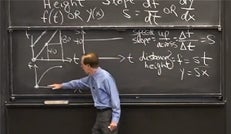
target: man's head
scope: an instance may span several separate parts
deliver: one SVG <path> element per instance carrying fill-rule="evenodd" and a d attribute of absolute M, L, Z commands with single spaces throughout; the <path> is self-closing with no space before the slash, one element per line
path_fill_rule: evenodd
<path fill-rule="evenodd" d="M 88 74 L 89 74 L 93 73 L 94 69 L 98 68 L 99 64 L 99 59 L 97 54 L 95 53 L 87 53 L 83 55 L 81 61 L 81 65 L 84 71 Z"/>

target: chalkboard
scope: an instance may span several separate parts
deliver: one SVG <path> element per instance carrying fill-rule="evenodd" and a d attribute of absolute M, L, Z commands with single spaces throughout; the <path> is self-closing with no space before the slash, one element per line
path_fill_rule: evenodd
<path fill-rule="evenodd" d="M 94 0 L 25 0 L 9 0 L 9 25 L 14 28 L 21 27 L 36 27 L 36 28 L 53 26 L 58 27 L 130 27 L 182 27 L 186 26 L 205 27 L 220 27 L 220 21 L 221 7 L 220 0 Z"/>
<path fill-rule="evenodd" d="M 172 30 L 140 29 L 114 30 L 86 30 L 82 29 L 66 30 L 19 30 L 11 31 L 10 35 L 11 39 L 11 64 L 12 96 L 19 95 L 23 96 L 30 95 L 39 96 L 68 94 L 73 95 L 73 90 L 65 90 L 53 91 L 46 86 L 53 83 L 59 83 L 86 76 L 80 66 L 80 58 L 83 53 L 90 52 L 95 52 L 99 54 L 101 67 L 109 71 L 114 77 L 117 83 L 121 95 L 156 95 L 160 94 L 171 95 L 219 95 L 222 93 L 221 88 L 221 58 L 222 51 L 221 46 L 221 32 L 214 30 L 194 30 L 190 29 L 180 30 L 176 29 Z"/>

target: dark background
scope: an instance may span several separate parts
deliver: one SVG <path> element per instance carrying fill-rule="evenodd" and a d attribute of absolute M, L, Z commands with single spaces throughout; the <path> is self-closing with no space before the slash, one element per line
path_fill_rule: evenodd
<path fill-rule="evenodd" d="M 135 134 L 151 134 L 155 133 L 168 134 L 227 134 L 231 133 L 230 124 L 231 126 L 231 105 L 230 100 L 231 94 L 230 90 L 231 86 L 229 81 L 231 80 L 230 63 L 231 50 L 229 45 L 231 40 L 230 35 L 231 26 L 229 25 L 231 21 L 229 15 L 231 3 L 229 0 L 220 2 L 222 3 L 222 45 L 224 49 L 221 55 L 221 69 L 220 69 L 222 76 L 220 77 L 222 92 L 221 98 L 217 99 L 212 99 L 210 102 L 210 97 L 203 98 L 203 96 L 186 96 L 182 97 L 176 96 L 161 96 L 157 102 L 153 97 L 149 103 L 136 101 L 132 98 L 129 98 L 129 103 L 126 102 L 122 103 L 122 110 L 120 132 L 122 134 L 132 133 Z M 87 102 L 83 99 L 83 103 L 74 103 L 75 101 L 69 105 L 43 105 L 44 98 L 40 96 L 22 96 L 14 100 L 14 96 L 12 97 L 11 82 L 12 74 L 10 57 L 12 56 L 9 37 L 7 15 L 8 13 L 6 1 L 1 0 L 0 6 L 1 14 L 1 28 L 0 26 L 1 34 L 0 38 L 1 44 L 0 54 L 1 62 L 0 81 L 1 93 L 0 97 L 1 101 L 1 134 L 19 134 L 17 133 L 29 134 L 33 133 L 38 134 L 45 133 L 43 134 L 58 133 L 56 134 L 77 133 L 87 134 L 91 132 L 91 128 L 94 122 L 95 116 L 95 110 L 89 98 Z M 21 88 L 17 90 L 25 90 Z M 48 99 L 58 99 L 56 98 L 51 98 Z"/>

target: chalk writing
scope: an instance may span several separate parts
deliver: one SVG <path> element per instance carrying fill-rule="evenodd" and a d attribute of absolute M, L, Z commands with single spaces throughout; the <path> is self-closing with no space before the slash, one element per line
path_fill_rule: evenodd
<path fill-rule="evenodd" d="M 179 76 L 179 80 L 184 80 L 189 77 L 198 78 L 209 78 L 211 74 L 210 68 L 213 68 L 214 62 L 214 57 L 207 50 L 207 48 L 216 50 L 216 36 L 208 33 L 197 36 L 197 32 L 192 30 L 179 30 L 173 32 L 170 30 L 149 30 L 135 29 L 122 34 L 118 34 L 108 37 L 105 34 L 96 36 L 89 31 L 82 30 L 66 31 L 57 30 L 53 31 L 42 31 L 38 34 L 34 35 L 33 32 L 26 31 L 26 35 L 31 51 L 31 59 L 28 64 L 29 69 L 33 69 L 34 71 L 35 88 L 46 87 L 45 85 L 40 85 L 41 80 L 52 70 L 60 70 L 64 69 L 62 63 L 79 65 L 80 59 L 82 54 L 88 52 L 89 49 L 93 51 L 90 44 L 101 46 L 104 51 L 106 47 L 109 54 L 107 55 L 102 55 L 98 58 L 101 60 L 108 60 L 116 62 L 116 64 L 130 64 L 131 68 L 141 64 L 143 67 L 143 71 L 148 70 L 152 71 L 151 75 L 155 75 L 161 77 L 169 71 Z M 108 45 L 116 41 L 123 45 L 127 45 L 130 49 L 123 50 L 119 49 L 115 51 L 118 46 L 114 44 L 107 48 Z M 58 63 L 53 66 L 50 66 L 42 72 L 37 70 L 41 68 L 41 63 L 47 63 L 49 62 Z M 130 40 L 131 44 L 122 44 L 128 40 Z M 71 47 L 72 52 L 67 51 L 65 50 Z M 110 51 L 114 51 L 114 55 L 110 55 Z M 140 51 L 135 50 L 139 48 Z"/>
<path fill-rule="evenodd" d="M 163 55 L 159 55 L 157 54 L 153 51 L 149 53 L 144 51 L 142 53 L 139 59 L 139 61 L 144 62 L 144 67 L 148 69 L 155 70 L 157 70 L 157 75 L 162 75 L 162 70 L 164 69 L 171 70 L 176 66 L 176 62 L 180 67 L 181 76 L 181 80 L 183 80 L 185 75 L 192 75 L 192 71 L 190 70 L 185 73 L 184 65 L 185 66 L 191 66 L 195 65 L 196 66 L 191 68 L 195 72 L 194 76 L 199 77 L 209 77 L 209 73 L 207 72 L 207 68 L 209 68 L 209 62 L 213 62 L 213 58 L 207 55 L 206 50 L 204 50 L 200 56 L 194 55 L 196 56 L 189 57 L 182 53 L 193 53 L 198 46 L 195 45 L 199 43 L 199 42 L 204 43 L 206 44 L 203 45 L 214 45 L 215 43 L 215 36 L 213 35 L 206 35 L 206 37 L 202 37 L 199 39 L 192 38 L 195 33 L 189 30 L 184 30 L 180 32 L 179 37 L 171 36 L 172 38 L 169 37 L 170 33 L 168 30 L 163 31 L 145 30 L 134 30 L 134 36 L 133 40 L 134 44 L 140 44 L 145 46 L 150 45 L 154 47 L 152 48 L 166 49 L 166 53 Z M 177 49 L 178 49 L 176 54 L 174 54 L 176 50 Z M 203 76 L 199 73 L 202 72 Z M 154 49 L 158 52 L 159 50 Z M 153 33 L 157 33 L 156 35 Z"/>
<path fill-rule="evenodd" d="M 111 16 L 111 13 L 108 8 L 115 8 L 113 16 L 118 16 L 121 20 L 128 21 L 132 19 L 137 19 L 141 20 L 149 25 L 159 25 L 163 18 L 173 16 L 176 20 L 180 21 L 191 22 L 196 21 L 197 17 L 193 12 L 197 10 L 194 6 L 194 0 L 176 0 L 170 1 L 148 0 L 103 0 L 99 1 L 75 0 L 43 0 L 43 12 L 41 16 L 41 21 L 45 24 L 57 24 L 62 25 L 66 23 L 67 21 L 74 20 L 75 22 L 92 23 L 92 22 L 96 23 L 102 20 L 107 19 L 108 16 Z"/>
<path fill-rule="evenodd" d="M 57 26 L 90 27 L 140 27 L 153 26 L 157 27 L 161 26 L 168 27 L 189 26 L 204 27 L 213 27 L 220 26 L 220 15 L 221 7 L 220 0 L 211 0 L 207 1 L 197 0 L 48 0 L 24 1 L 10 0 L 9 5 L 9 10 L 10 26 Z"/>

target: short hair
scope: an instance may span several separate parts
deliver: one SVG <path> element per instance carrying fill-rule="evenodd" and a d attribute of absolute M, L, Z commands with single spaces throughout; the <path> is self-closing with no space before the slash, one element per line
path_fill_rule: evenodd
<path fill-rule="evenodd" d="M 82 61 L 84 65 L 90 64 L 89 65 L 91 66 L 89 67 L 96 68 L 99 66 L 99 59 L 97 54 L 92 52 L 90 53 L 86 53 L 82 56 L 82 60 L 84 61 Z"/>

